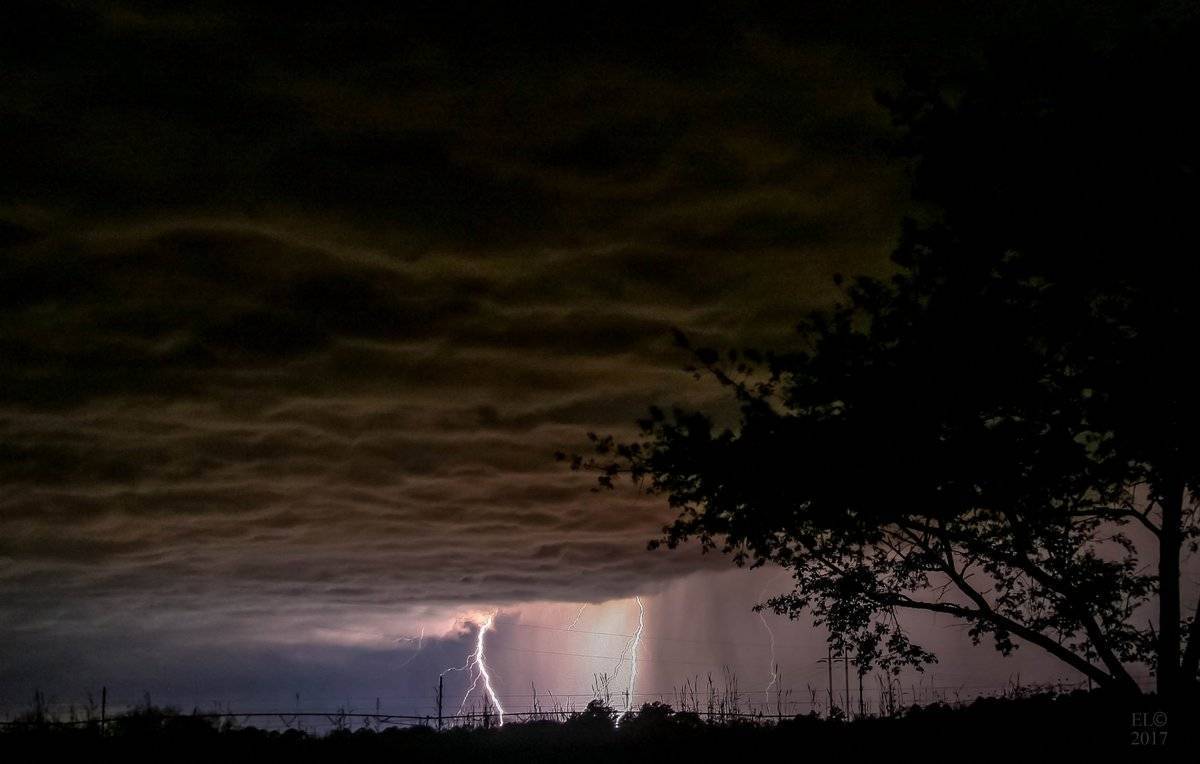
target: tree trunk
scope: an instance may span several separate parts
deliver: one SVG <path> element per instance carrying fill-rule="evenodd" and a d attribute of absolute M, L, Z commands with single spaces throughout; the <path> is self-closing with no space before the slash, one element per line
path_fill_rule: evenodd
<path fill-rule="evenodd" d="M 1182 510 L 1185 488 L 1182 481 L 1167 481 L 1160 505 L 1162 516 L 1158 569 L 1160 610 L 1157 673 L 1157 687 L 1159 696 L 1166 701 L 1178 696 L 1180 672 L 1180 622 L 1181 612 L 1180 589 L 1180 552 L 1182 541 Z"/>
<path fill-rule="evenodd" d="M 1197 674 L 1200 670 L 1200 601 L 1198 601 L 1192 617 L 1192 622 L 1184 655 L 1182 660 L 1181 675 L 1181 684 L 1194 694 L 1200 679 Z"/>

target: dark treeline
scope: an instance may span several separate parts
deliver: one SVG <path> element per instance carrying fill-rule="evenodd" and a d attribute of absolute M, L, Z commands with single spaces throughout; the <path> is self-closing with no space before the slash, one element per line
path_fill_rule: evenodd
<path fill-rule="evenodd" d="M 963 755 L 976 759 L 1024 753 L 1188 750 L 1194 743 L 1194 733 L 1183 721 L 1196 715 L 1156 717 L 1152 698 L 1116 700 L 1104 694 L 1078 691 L 1070 694 L 1040 693 L 1017 699 L 981 698 L 957 709 L 943 704 L 911 707 L 892 717 L 865 718 L 847 722 L 807 715 L 770 723 L 748 719 L 708 721 L 701 714 L 677 711 L 662 703 L 647 704 L 615 725 L 616 711 L 597 700 L 565 722 L 541 720 L 438 731 L 428 726 L 343 725 L 323 735 L 298 729 L 268 730 L 237 724 L 233 716 L 220 719 L 147 706 L 119 715 L 102 726 L 97 722 L 64 725 L 31 716 L 5 726 L 0 734 L 0 757 L 10 761 L 55 760 L 136 760 L 209 761 L 232 760 L 343 761 L 347 760 L 448 761 L 662 761 L 673 756 L 710 760 L 828 755 L 913 757 Z"/>

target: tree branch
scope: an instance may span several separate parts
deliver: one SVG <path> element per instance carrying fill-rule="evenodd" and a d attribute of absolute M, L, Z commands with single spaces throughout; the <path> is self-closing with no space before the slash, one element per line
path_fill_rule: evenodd
<path fill-rule="evenodd" d="M 1096 517 L 1104 519 L 1111 519 L 1132 518 L 1136 520 L 1156 536 L 1161 536 L 1161 528 L 1153 523 L 1149 518 L 1148 513 L 1144 513 L 1130 508 L 1106 507 L 1098 507 L 1091 510 L 1074 510 L 1069 513 L 1073 517 Z"/>
<path fill-rule="evenodd" d="M 1031 560 L 1025 550 L 1029 544 L 1024 543 L 1014 556 L 1004 555 L 1011 563 L 1028 574 L 1035 581 L 1050 590 L 1058 592 L 1062 597 L 1065 611 L 1073 615 L 1084 628 L 1092 646 L 1110 672 L 1121 684 L 1136 687 L 1136 683 L 1121 661 L 1111 649 L 1106 636 L 1084 600 L 1073 586 L 1064 580 L 1055 577 Z M 1017 537 L 1022 537 L 1020 520 L 1006 510 L 1004 514 Z"/>
<path fill-rule="evenodd" d="M 1029 642 L 1046 650 L 1077 670 L 1103 686 L 1112 685 L 1116 679 L 1077 654 L 1040 632 L 1036 631 L 998 613 L 990 608 L 977 610 L 958 604 L 914 600 L 904 595 L 893 595 L 893 600 L 882 604 L 947 614 L 968 620 L 987 620 Z"/>

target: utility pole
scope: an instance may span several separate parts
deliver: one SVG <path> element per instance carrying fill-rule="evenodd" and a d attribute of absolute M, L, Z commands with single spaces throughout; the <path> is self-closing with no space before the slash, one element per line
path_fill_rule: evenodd
<path fill-rule="evenodd" d="M 827 663 L 827 686 L 828 708 L 828 713 L 831 717 L 835 706 L 835 697 L 833 687 L 833 664 L 839 658 L 835 658 L 832 653 L 832 646 L 827 646 L 827 657 L 824 659 L 819 659 L 816 663 Z"/>
<path fill-rule="evenodd" d="M 865 712 L 863 690 L 863 674 L 859 669 L 858 673 L 859 705 L 859 718 L 865 718 Z M 857 666 L 857 660 L 856 662 L 856 668 Z"/>
<path fill-rule="evenodd" d="M 439 682 L 436 696 L 438 717 L 437 727 L 440 732 L 443 726 L 443 687 L 444 677 L 439 676 Z"/>
<path fill-rule="evenodd" d="M 832 687 L 833 677 L 832 668 L 833 664 L 832 647 L 827 645 L 827 656 L 828 682 L 829 716 L 832 716 L 832 712 L 834 707 L 834 699 Z"/>
<path fill-rule="evenodd" d="M 102 735 L 105 730 L 106 720 L 107 690 L 107 686 L 102 686 L 101 701 L 101 725 L 100 727 Z"/>
<path fill-rule="evenodd" d="M 833 656 L 831 645 L 827 650 L 827 658 L 817 661 L 827 663 L 829 712 L 831 716 L 835 703 L 835 697 L 833 687 L 833 664 L 838 661 L 844 662 L 844 705 L 840 707 L 843 711 L 847 720 L 851 717 L 850 709 L 851 699 L 849 676 L 849 667 L 850 659 L 845 650 L 838 656 Z M 861 705 L 861 679 L 860 675 L 860 707 Z"/>
<path fill-rule="evenodd" d="M 849 676 L 849 658 L 844 649 L 843 648 L 842 660 L 844 667 L 845 695 L 845 708 L 847 720 L 850 718 L 850 707 L 851 702 Z"/>

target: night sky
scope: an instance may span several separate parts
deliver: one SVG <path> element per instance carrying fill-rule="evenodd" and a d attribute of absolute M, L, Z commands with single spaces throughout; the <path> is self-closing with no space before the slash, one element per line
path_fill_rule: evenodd
<path fill-rule="evenodd" d="M 590 11 L 516 3 L 398 3 L 356 12 L 336 3 L 41 3 L 6 5 L 0 48 L 0 711 L 22 706 L 38 687 L 63 704 L 107 684 L 119 700 L 145 692 L 178 705 L 314 705 L 384 701 L 392 709 L 428 707 L 439 670 L 462 663 L 481 618 L 498 609 L 493 653 L 501 693 L 521 708 L 530 686 L 587 699 L 594 672 L 609 671 L 638 615 L 632 596 L 647 596 L 645 690 L 669 690 L 685 677 L 730 665 L 747 691 L 760 687 L 769 662 L 765 629 L 749 606 L 787 581 L 777 572 L 728 571 L 728 561 L 689 550 L 649 553 L 644 547 L 670 513 L 629 490 L 593 495 L 589 479 L 554 463 L 554 451 L 582 449 L 587 430 L 624 433 L 649 404 L 712 401 L 719 391 L 681 371 L 688 359 L 672 345 L 672 326 L 714 345 L 785 344 L 797 318 L 834 298 L 833 273 L 883 273 L 909 202 L 887 112 L 874 98 L 909 70 L 947 76 L 974 65 L 990 47 L 1043 42 L 1067 26 L 1100 41 L 1128 19 L 1114 3 L 992 4 L 799 3 L 784 16 L 749 3 L 595 5 Z M 988 685 L 1019 671 L 1059 671 L 1033 654 L 1000 664 L 987 646 L 972 652 L 962 630 L 921 622 L 943 654 L 933 682 Z M 772 617 L 789 687 L 820 680 L 824 633 Z M 564 628 L 588 602 L 574 635 Z"/>

